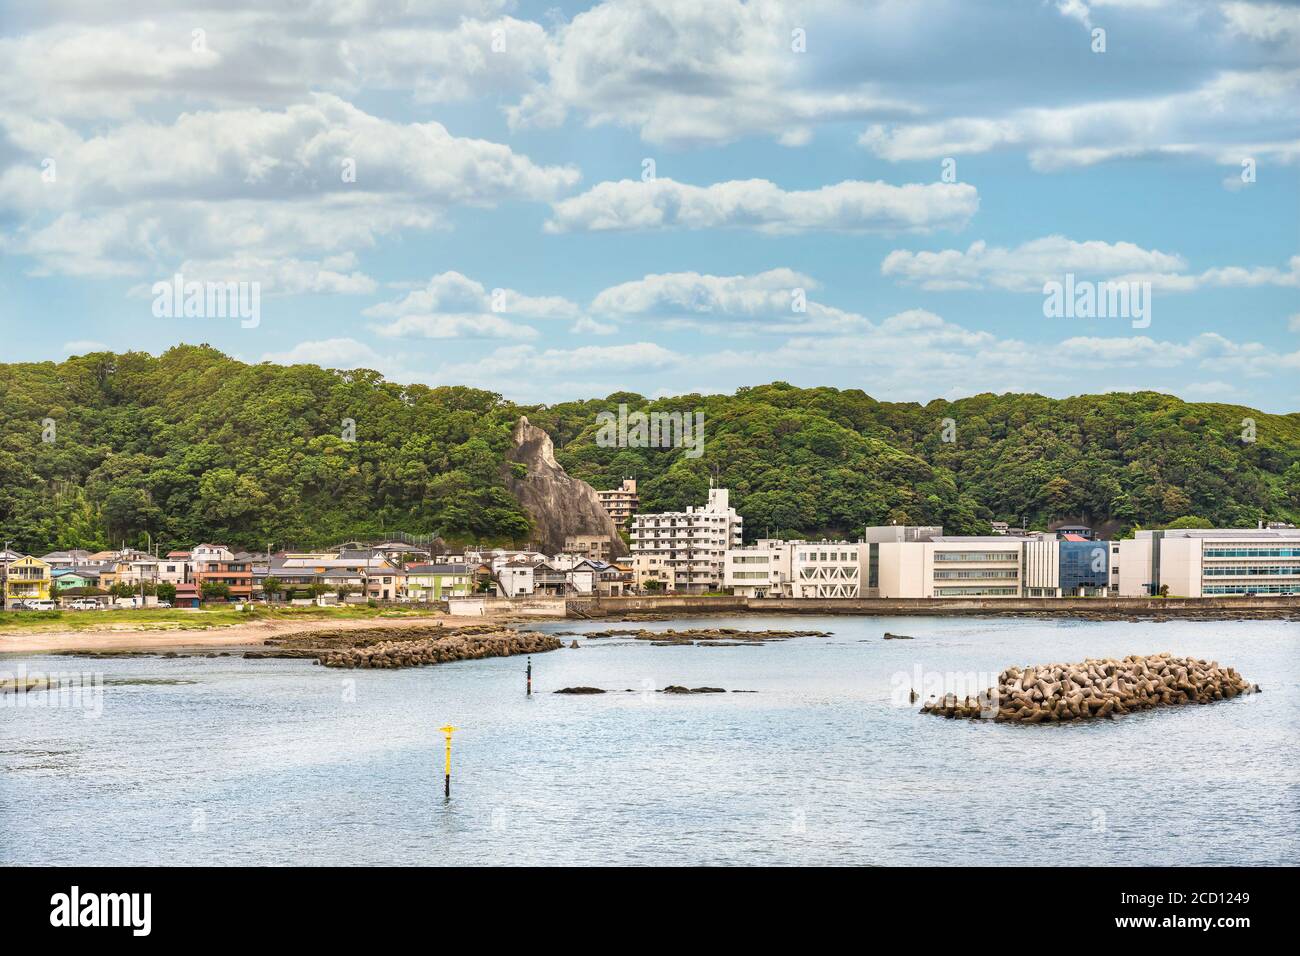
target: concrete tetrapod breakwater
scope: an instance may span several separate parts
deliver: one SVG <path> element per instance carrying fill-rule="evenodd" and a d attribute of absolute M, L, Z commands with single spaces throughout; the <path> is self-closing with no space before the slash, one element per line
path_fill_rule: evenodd
<path fill-rule="evenodd" d="M 948 717 L 1029 723 L 1058 722 L 1119 716 L 1156 707 L 1209 703 L 1259 691 L 1258 685 L 1249 683 L 1234 668 L 1222 666 L 1216 661 L 1176 657 L 1166 652 L 1149 656 L 1131 655 L 1123 659 L 1089 659 L 1079 663 L 1059 663 L 1007 668 L 999 676 L 998 685 L 973 698 L 958 699 L 954 694 L 928 700 L 920 712 Z"/>

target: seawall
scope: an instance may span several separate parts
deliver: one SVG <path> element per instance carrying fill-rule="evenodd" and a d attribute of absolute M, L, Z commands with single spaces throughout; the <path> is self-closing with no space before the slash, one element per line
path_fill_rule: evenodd
<path fill-rule="evenodd" d="M 569 617 L 601 617 L 627 615 L 740 614 L 753 613 L 883 616 L 943 616 L 984 615 L 1046 616 L 1105 619 L 1145 618 L 1266 619 L 1300 619 L 1300 596 L 1184 598 L 999 598 L 977 599 L 893 599 L 869 598 L 805 599 L 664 595 L 654 596 L 579 598 L 565 602 Z"/>

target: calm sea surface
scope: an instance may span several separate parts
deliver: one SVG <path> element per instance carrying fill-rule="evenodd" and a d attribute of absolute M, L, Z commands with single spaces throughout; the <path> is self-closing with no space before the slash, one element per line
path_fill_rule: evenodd
<path fill-rule="evenodd" d="M 0 710 L 0 864 L 88 864 L 1297 864 L 1300 857 L 1300 624 L 1263 622 L 1100 623 L 1005 619 L 763 617 L 650 623 L 646 627 L 818 628 L 835 634 L 752 647 L 670 647 L 619 639 L 580 639 L 580 648 L 533 656 L 535 696 L 525 698 L 523 658 L 474 661 L 401 671 L 341 671 L 290 660 L 0 657 L 0 671 L 102 671 L 106 684 L 99 719 L 72 708 Z M 1266 693 L 1219 704 L 1147 712 L 1111 722 L 1027 727 L 933 719 L 893 701 L 910 683 L 993 675 L 1008 665 L 1165 651 L 1233 664 Z M 452 800 L 443 799 L 441 725 L 455 724 Z M 709 685 L 757 693 L 677 696 L 653 692 L 666 684 Z M 555 688 L 583 684 L 618 692 L 600 696 L 553 695 Z M 621 624 L 545 624 L 545 630 L 599 630 Z M 915 636 L 913 641 L 882 641 L 886 630 Z"/>

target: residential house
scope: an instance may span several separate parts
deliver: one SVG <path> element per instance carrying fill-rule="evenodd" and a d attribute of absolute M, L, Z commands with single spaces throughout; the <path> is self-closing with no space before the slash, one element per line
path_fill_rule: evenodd
<path fill-rule="evenodd" d="M 445 564 L 426 563 L 406 565 L 406 595 L 413 600 L 425 602 L 443 601 L 452 596 L 467 596 L 474 591 L 474 569 L 465 563 Z"/>
<path fill-rule="evenodd" d="M 171 551 L 159 562 L 158 571 L 158 581 L 177 585 L 189 582 L 192 568 L 191 562 L 192 558 L 190 551 Z"/>
<path fill-rule="evenodd" d="M 201 602 L 201 595 L 197 585 L 191 582 L 175 584 L 176 594 L 172 602 L 175 608 L 198 608 Z"/>
<path fill-rule="evenodd" d="M 90 552 L 82 550 L 72 550 L 70 551 L 57 551 L 44 555 L 41 559 L 50 567 L 52 571 L 61 568 L 71 568 L 77 566 L 84 566 L 89 563 Z"/>
<path fill-rule="evenodd" d="M 532 595 L 534 591 L 534 564 L 530 561 L 518 558 L 495 569 L 494 573 L 498 592 L 502 596 L 511 598 Z"/>
<path fill-rule="evenodd" d="M 578 534 L 565 536 L 564 553 L 578 555 L 594 561 L 609 562 L 612 546 L 611 536 L 606 534 Z"/>
<path fill-rule="evenodd" d="M 79 568 L 59 567 L 52 570 L 51 574 L 55 593 L 75 588 L 99 588 L 100 572 L 96 569 L 83 567 Z"/>

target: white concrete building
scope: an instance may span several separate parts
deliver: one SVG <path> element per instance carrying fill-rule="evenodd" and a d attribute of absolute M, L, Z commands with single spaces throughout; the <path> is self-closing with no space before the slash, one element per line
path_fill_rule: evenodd
<path fill-rule="evenodd" d="M 797 543 L 792 547 L 790 596 L 797 598 L 856 598 L 861 596 L 862 564 L 863 545 L 839 541 Z"/>
<path fill-rule="evenodd" d="M 791 558 L 793 546 L 802 542 L 786 541 L 775 539 L 760 539 L 752 546 L 729 549 L 725 554 L 724 565 L 723 587 L 735 595 L 754 598 L 788 596 L 791 577 Z"/>
<path fill-rule="evenodd" d="M 502 565 L 496 569 L 496 573 L 498 584 L 498 590 L 501 596 L 511 598 L 532 595 L 534 590 L 534 565 L 527 561 L 519 560 Z"/>
<path fill-rule="evenodd" d="M 1135 538 L 1119 541 L 1119 584 L 1121 596 L 1142 596 L 1158 594 L 1164 586 L 1170 596 L 1193 597 L 1231 595 L 1300 595 L 1300 530 L 1277 528 L 1252 529 L 1179 529 L 1137 532 Z"/>
<path fill-rule="evenodd" d="M 645 559 L 643 566 L 648 572 L 653 567 L 667 590 L 688 593 L 720 589 L 723 581 L 725 558 L 728 549 L 741 547 L 743 521 L 730 505 L 727 488 L 711 488 L 705 507 L 690 507 L 684 512 L 634 515 L 632 519 L 632 555 L 634 560 Z"/>

